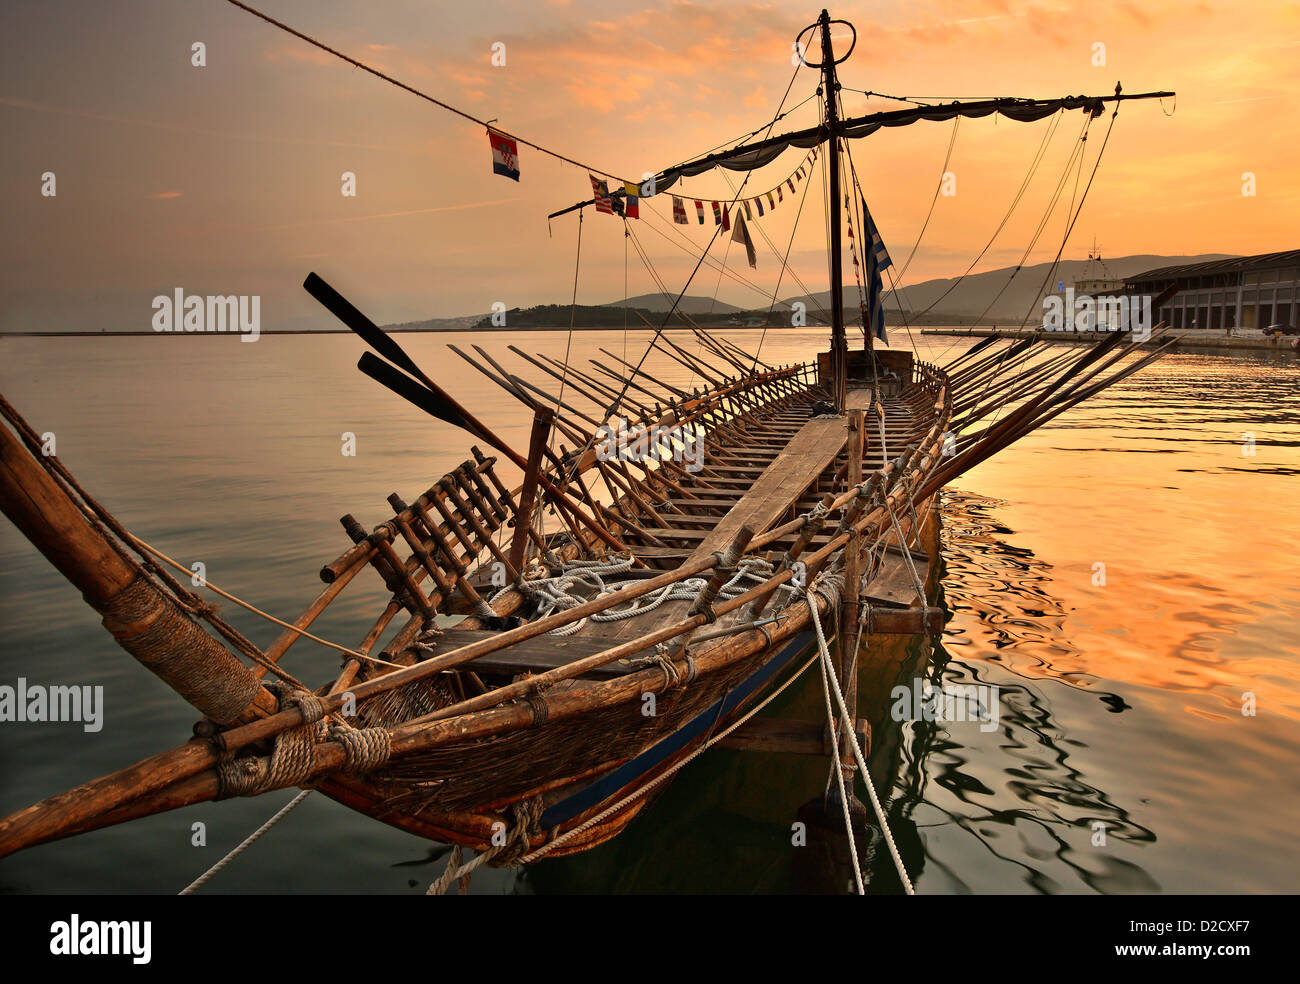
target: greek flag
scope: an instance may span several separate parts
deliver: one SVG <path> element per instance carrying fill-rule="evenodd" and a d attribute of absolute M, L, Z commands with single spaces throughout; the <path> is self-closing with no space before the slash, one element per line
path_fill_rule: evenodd
<path fill-rule="evenodd" d="M 867 300 L 863 311 L 864 323 L 876 338 L 888 344 L 884 322 L 883 305 L 883 288 L 881 274 L 892 262 L 864 199 L 862 203 L 862 211 L 865 228 L 863 243 L 867 289 Z"/>

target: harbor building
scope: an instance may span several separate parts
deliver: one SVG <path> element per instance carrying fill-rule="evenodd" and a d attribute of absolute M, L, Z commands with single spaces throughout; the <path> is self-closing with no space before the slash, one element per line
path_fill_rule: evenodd
<path fill-rule="evenodd" d="M 1251 256 L 1165 267 L 1148 271 L 1125 279 L 1124 289 L 1129 295 L 1157 297 L 1172 285 L 1178 289 L 1155 313 L 1156 320 L 1169 323 L 1175 332 L 1202 331 L 1223 333 L 1256 334 L 1273 325 L 1295 326 L 1300 315 L 1300 249 Z"/>

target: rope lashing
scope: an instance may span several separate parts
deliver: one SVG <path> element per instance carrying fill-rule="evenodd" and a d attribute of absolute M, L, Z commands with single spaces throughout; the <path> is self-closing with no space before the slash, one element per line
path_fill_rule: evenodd
<path fill-rule="evenodd" d="M 667 690 L 680 681 L 681 675 L 675 664 L 666 653 L 657 652 L 652 655 L 645 657 L 644 662 L 661 670 L 665 677 L 664 689 Z"/>
<path fill-rule="evenodd" d="M 736 567 L 730 566 L 731 560 L 728 554 L 721 551 L 716 551 L 712 554 L 715 560 L 712 577 L 706 581 L 695 598 L 688 612 L 688 617 L 703 615 L 708 625 L 717 622 L 717 616 L 713 606 L 723 584 L 729 582 L 735 575 Z"/>
<path fill-rule="evenodd" d="M 435 626 L 430 626 L 419 634 L 415 641 L 410 644 L 407 648 L 427 655 L 436 652 L 437 640 L 443 635 L 442 630 Z"/>
<path fill-rule="evenodd" d="M 345 760 L 344 771 L 356 774 L 363 774 L 374 770 L 386 764 L 391 754 L 392 743 L 391 734 L 386 728 L 378 727 L 360 729 L 334 727 L 330 732 L 330 737 L 342 745 L 345 752 Z"/>
<path fill-rule="evenodd" d="M 309 640 L 359 660 L 400 669 L 405 668 L 400 664 L 392 663 L 324 639 L 304 629 L 282 620 L 260 609 L 248 602 L 224 590 L 207 580 L 204 587 L 209 590 L 255 615 Z M 126 533 L 126 541 L 142 554 L 151 556 L 187 575 L 192 573 L 187 567 L 136 536 Z M 274 663 L 259 655 L 248 654 L 275 674 L 283 678 L 288 675 Z M 285 682 L 295 683 L 290 676 Z M 221 630 L 221 626 L 214 622 L 214 626 Z"/>
<path fill-rule="evenodd" d="M 279 788 L 299 785 L 311 776 L 315 763 L 315 748 L 321 731 L 316 724 L 305 724 L 299 727 L 287 730 L 276 736 L 265 782 L 266 788 Z"/>
<path fill-rule="evenodd" d="M 536 691 L 524 697 L 524 702 L 529 706 L 532 712 L 532 725 L 537 726 L 545 724 L 549 718 L 549 705 L 541 693 Z"/>
<path fill-rule="evenodd" d="M 144 582 L 155 578 L 157 590 L 191 616 L 204 619 L 240 652 L 273 674 L 296 684 L 294 678 L 266 656 L 257 646 L 220 615 L 219 608 L 183 586 L 153 556 L 182 571 L 188 578 L 193 572 L 145 544 L 132 534 L 100 503 L 81 486 L 73 475 L 55 456 L 43 453 L 41 440 L 29 423 L 0 395 L 0 415 L 10 422 L 21 439 L 52 480 L 62 488 L 93 528 L 103 536 L 122 557 L 141 568 Z M 243 668 L 236 666 L 232 672 L 236 677 Z M 139 560 L 131 560 L 129 551 L 134 551 Z M 141 590 L 135 582 L 127 588 Z M 246 604 L 217 591 L 242 605 Z M 215 677 L 217 669 L 208 671 Z"/>
<path fill-rule="evenodd" d="M 860 747 L 854 738 L 847 743 L 852 750 L 859 774 L 862 778 L 888 847 L 906 894 L 914 895 L 915 891 L 897 848 L 884 810 L 881 805 Z M 812 598 L 813 591 L 804 596 L 810 611 L 822 663 L 832 685 L 829 689 L 838 705 L 842 723 L 847 723 L 849 716 L 826 641 L 816 604 Z"/>
<path fill-rule="evenodd" d="M 336 726 L 327 730 L 325 723 L 325 705 L 322 698 L 309 692 L 289 688 L 277 681 L 267 686 L 279 699 L 281 710 L 296 706 L 303 718 L 302 725 L 277 734 L 269 759 L 256 756 L 221 759 L 217 765 L 219 786 L 218 799 L 256 795 L 270 790 L 299 785 L 308 780 L 316 768 L 316 745 L 327 738 L 339 741 L 345 753 L 344 771 L 354 773 L 369 772 L 385 764 L 391 754 L 391 734 L 383 727 L 360 729 Z"/>
<path fill-rule="evenodd" d="M 260 757 L 249 756 L 238 758 L 228 758 L 218 761 L 216 768 L 219 788 L 216 799 L 224 799 L 237 796 L 252 796 L 264 791 L 266 787 L 266 761 Z"/>
<path fill-rule="evenodd" d="M 184 614 L 176 601 L 157 587 L 151 578 L 142 573 L 126 587 L 98 608 L 104 625 L 120 645 L 206 716 L 222 724 L 231 723 L 254 701 L 261 689 L 261 683 L 246 666 L 234 658 L 220 643 Z"/>

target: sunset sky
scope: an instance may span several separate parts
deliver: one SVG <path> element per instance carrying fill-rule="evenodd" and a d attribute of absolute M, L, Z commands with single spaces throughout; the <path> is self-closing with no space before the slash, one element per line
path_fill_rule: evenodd
<path fill-rule="evenodd" d="M 299 287 L 307 271 L 317 270 L 381 323 L 484 312 L 494 304 L 568 303 L 573 287 L 576 215 L 547 223 L 545 214 L 591 196 L 586 171 L 521 147 L 521 182 L 494 176 L 484 130 L 346 64 L 220 0 L 82 2 L 8 2 L 0 72 L 0 184 L 6 227 L 0 276 L 0 330 L 149 329 L 152 296 L 180 287 L 191 293 L 261 295 L 263 330 L 331 323 Z M 857 24 L 859 46 L 840 72 L 845 87 L 919 97 L 1049 96 L 1171 89 L 1178 100 L 1125 103 L 1065 257 L 1082 259 L 1095 236 L 1105 255 L 1263 252 L 1300 247 L 1300 150 L 1292 101 L 1300 74 L 1300 4 L 978 0 L 841 4 L 830 12 Z M 633 179 L 738 139 L 772 120 L 792 73 L 791 42 L 821 6 L 717 2 L 485 2 L 256 0 L 253 6 L 440 99 L 595 167 Z M 951 160 L 958 194 L 940 199 L 904 283 L 959 274 L 984 245 L 1012 201 L 1048 125 L 988 118 L 961 122 Z M 923 122 L 854 142 L 854 158 L 876 220 L 899 267 L 910 252 L 937 185 L 954 124 Z M 577 300 L 602 304 L 654 288 L 616 219 L 587 212 Z M 1041 217 L 1083 120 L 1066 113 L 1024 200 L 977 269 L 1015 264 Z M 749 307 L 764 306 L 781 264 L 758 235 L 758 269 L 751 273 L 734 250 L 727 257 L 760 291 L 703 269 L 689 291 Z M 667 195 L 642 205 L 657 215 L 631 224 L 661 277 L 679 289 L 695 261 L 675 245 Z M 828 286 L 819 182 L 814 184 L 791 251 L 791 266 L 814 291 Z M 693 199 L 730 198 L 729 172 L 712 171 L 673 189 Z M 792 150 L 750 179 L 749 190 L 766 190 L 790 173 L 804 154 Z M 1067 222 L 1063 204 L 1052 217 L 1028 262 L 1052 259 Z M 795 215 L 788 198 L 762 228 L 783 251 Z M 850 115 L 905 105 L 845 91 Z M 786 108 L 813 95 L 818 74 L 805 67 L 796 76 Z M 817 122 L 815 98 L 777 124 L 776 133 Z M 684 235 L 702 248 L 714 230 L 692 216 Z M 1093 124 L 1084 179 L 1105 131 L 1106 117 Z M 357 197 L 340 195 L 343 171 L 357 174 Z M 55 172 L 57 196 L 41 196 L 41 175 Z M 191 44 L 206 44 L 206 67 L 191 66 Z M 1257 195 L 1242 196 L 1243 171 L 1256 174 Z M 506 65 L 491 65 L 492 43 L 505 43 Z M 1093 66 L 1095 42 L 1105 44 L 1106 65 Z M 780 296 L 803 293 L 787 277 Z"/>

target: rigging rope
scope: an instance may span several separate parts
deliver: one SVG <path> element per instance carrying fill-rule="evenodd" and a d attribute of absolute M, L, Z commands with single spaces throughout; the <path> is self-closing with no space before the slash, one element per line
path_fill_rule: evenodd
<path fill-rule="evenodd" d="M 571 302 L 570 324 L 568 332 L 558 395 L 555 400 L 554 414 L 559 417 L 569 373 L 568 363 L 570 359 L 576 313 L 576 297 L 579 279 L 584 210 L 579 208 L 576 243 L 574 275 Z M 543 523 L 546 500 L 545 490 L 539 489 L 537 493 L 537 499 L 529 523 L 540 540 L 544 532 Z M 548 437 L 548 445 L 553 455 L 558 437 L 558 428 L 551 427 Z M 578 538 L 574 541 L 580 544 L 582 539 Z"/>
<path fill-rule="evenodd" d="M 226 0 L 231 4 L 312 45 L 344 61 L 464 119 L 480 125 L 551 157 L 623 183 L 625 179 L 589 164 L 574 159 L 491 124 L 484 120 L 436 98 L 343 53 L 304 33 L 297 30 L 238 0 Z"/>
<path fill-rule="evenodd" d="M 717 225 L 709 243 L 685 283 L 681 291 L 657 328 L 648 346 L 633 369 L 633 375 L 639 373 L 669 321 L 677 311 L 683 297 L 696 276 L 708 253 L 721 231 L 721 226 Z M 768 134 L 777 121 L 792 88 L 800 66 L 796 65 L 786 89 L 778 106 L 778 113 L 767 126 Z M 597 432 L 593 431 L 583 449 L 575 456 L 573 467 L 576 472 L 578 464 L 594 444 L 597 439 Z M 623 380 L 618 396 L 610 406 L 606 416 L 613 413 L 625 395 L 630 381 L 630 377 Z M 752 170 L 746 176 L 740 187 L 742 192 L 752 174 Z M 733 208 L 739 197 L 739 191 L 729 204 Z"/>
<path fill-rule="evenodd" d="M 898 278 L 902 280 L 906 274 L 921 242 L 933 213 L 945 179 L 948 173 L 950 162 L 962 117 L 959 115 L 954 118 L 954 124 L 943 166 L 930 207 L 912 249 L 898 274 Z"/>
<path fill-rule="evenodd" d="M 1039 289 L 1038 293 L 1021 322 L 1021 330 L 1027 324 L 1037 301 L 1037 297 L 1041 296 L 1057 270 L 1066 245 L 1078 218 L 1081 213 L 1105 151 L 1118 114 L 1119 103 L 1116 102 L 1100 147 L 1088 179 L 1071 219 L 1064 232 L 1060 245 Z M 994 372 L 986 378 L 978 403 L 983 403 L 994 378 L 1001 373 L 1003 364 L 1015 345 L 1006 347 L 1001 354 Z M 1083 132 L 1076 146 L 1076 151 L 1079 155 L 1078 167 L 1081 171 L 1083 160 L 1083 149 L 1093 117 L 1087 114 L 1084 123 Z M 1011 389 L 1006 389 L 994 412 L 990 427 L 997 422 L 1011 395 Z M 1055 208 L 1053 203 L 1044 219 L 1039 231 L 1045 226 L 1051 210 Z M 1068 175 L 1069 164 L 1067 161 L 1067 171 L 1062 177 L 1062 184 Z"/>
<path fill-rule="evenodd" d="M 400 669 L 407 668 L 400 664 L 392 663 L 329 641 L 282 620 L 227 592 L 205 579 L 204 587 L 239 606 L 281 627 L 294 632 L 305 638 L 354 658 Z M 127 533 L 128 537 L 136 546 L 168 564 L 187 574 L 194 574 L 191 570 L 133 534 Z M 311 690 L 271 662 L 268 667 L 301 689 Z"/>
<path fill-rule="evenodd" d="M 1006 210 L 1001 220 L 988 240 L 966 269 L 939 297 L 916 316 L 917 319 L 926 315 L 965 280 L 997 239 L 1018 206 L 1039 168 L 1050 144 L 1064 116 L 1064 110 L 1060 110 L 1053 117 L 1051 122 L 1045 130 L 1044 135 L 1020 186 Z"/>
<path fill-rule="evenodd" d="M 1074 227 L 1083 208 L 1104 154 L 1118 114 L 1119 102 L 1116 102 L 1100 147 L 1088 179 L 1073 215 L 1064 232 L 1060 246 L 1038 293 L 1041 295 L 1055 273 Z M 1011 395 L 1011 390 L 1006 390 L 994 413 L 988 426 L 996 424 Z M 1033 311 L 1033 303 L 1030 307 L 1021 323 L 1022 330 Z M 1005 359 L 1010 347 L 1003 353 L 999 365 Z M 1092 117 L 1087 116 L 1087 122 L 1091 123 Z M 1082 154 L 1080 160 L 1080 169 L 1082 165 Z M 1084 141 L 1087 134 L 1085 127 Z"/>
<path fill-rule="evenodd" d="M 804 292 L 806 297 L 815 304 L 815 298 L 808 286 L 789 264 L 789 258 L 795 236 L 807 198 L 811 182 L 805 179 L 803 191 L 791 230 L 790 237 L 784 255 L 779 252 L 761 223 L 754 223 L 753 227 L 757 229 L 771 251 L 782 263 L 772 294 L 763 328 L 750 371 L 756 372 L 772 313 L 775 309 L 782 281 L 788 268 L 792 278 Z M 816 305 L 818 311 L 828 322 L 831 316 L 820 305 Z M 724 174 L 724 178 L 730 186 L 731 179 Z"/>

